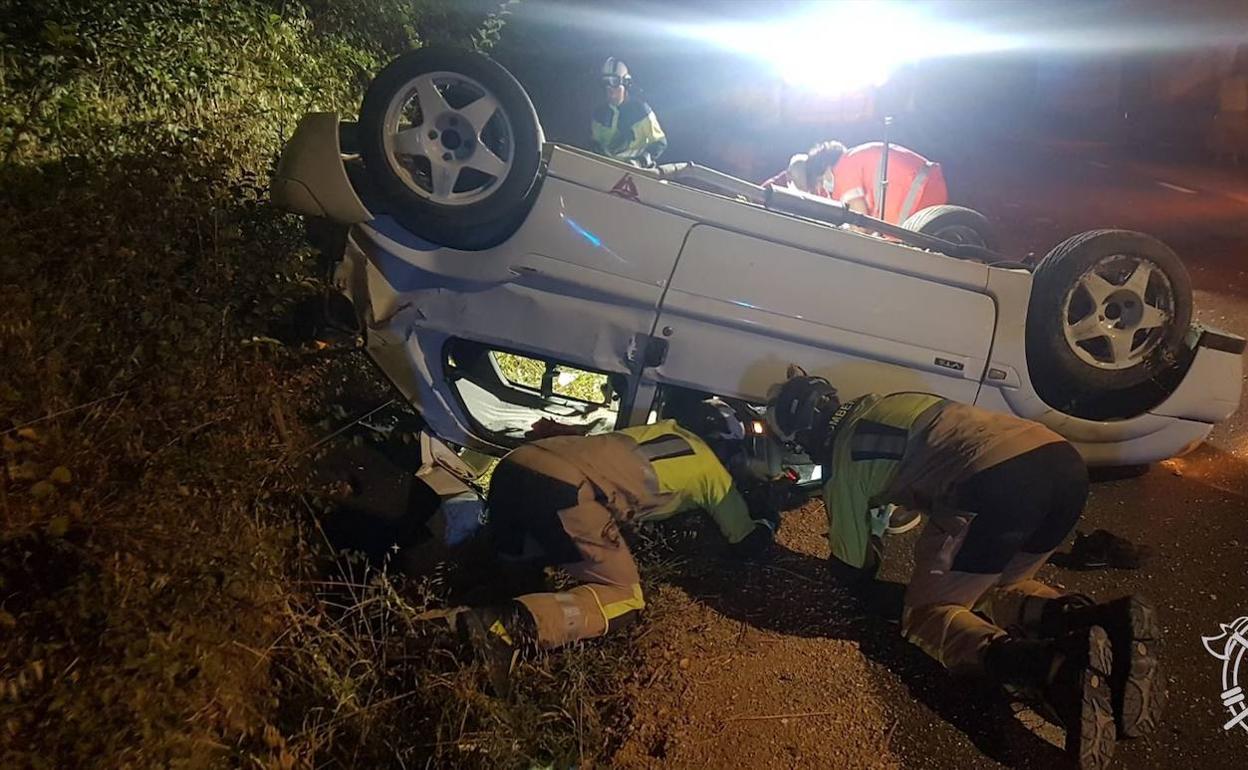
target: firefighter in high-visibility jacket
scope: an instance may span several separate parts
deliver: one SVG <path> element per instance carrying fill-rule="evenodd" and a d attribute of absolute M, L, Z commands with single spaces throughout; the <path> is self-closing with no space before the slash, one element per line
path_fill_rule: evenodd
<path fill-rule="evenodd" d="M 606 100 L 592 112 L 591 129 L 592 149 L 600 154 L 641 167 L 652 167 L 667 148 L 667 139 L 651 107 L 644 101 L 633 96 L 631 76 L 624 62 L 612 57 L 603 64 L 602 77 Z"/>
<path fill-rule="evenodd" d="M 763 183 L 794 187 L 805 192 L 841 202 L 852 210 L 894 224 L 900 224 L 921 209 L 948 203 L 948 189 L 940 165 L 905 147 L 890 143 L 886 165 L 883 142 L 871 142 L 847 149 L 840 142 L 828 141 L 815 146 L 809 152 L 793 156 L 787 169 Z"/>
<path fill-rule="evenodd" d="M 948 191 L 941 166 L 907 148 L 893 144 L 889 146 L 886 165 L 883 142 L 871 142 L 848 149 L 832 169 L 834 177 L 830 197 L 854 210 L 893 224 L 901 224 L 914 213 L 925 208 L 948 203 Z"/>
<path fill-rule="evenodd" d="M 771 544 L 779 519 L 778 511 L 751 509 L 716 450 L 727 456 L 744 436 L 744 426 L 726 403 L 706 401 L 686 420 L 692 431 L 670 420 L 592 436 L 560 436 L 538 440 L 515 449 L 502 460 L 492 475 L 487 504 L 489 524 L 499 556 L 503 559 L 559 566 L 581 584 L 567 591 L 526 594 L 503 606 L 475 608 L 461 614 L 462 628 L 489 644 L 519 645 L 528 642 L 544 649 L 599 636 L 629 624 L 645 606 L 638 569 L 621 532 L 621 525 L 662 520 L 695 508 L 708 512 L 738 557 L 759 555 Z"/>
<path fill-rule="evenodd" d="M 1104 768 L 1115 746 L 1115 721 L 1119 735 L 1133 738 L 1156 728 L 1164 700 L 1164 679 L 1158 674 L 1157 651 L 1159 628 L 1152 605 L 1136 595 L 1100 605 L 1079 594 L 1063 595 L 1034 579 L 1038 570 L 1071 531 L 1082 513 L 1088 491 L 1087 471 L 1081 456 L 1067 441 L 1040 424 L 919 393 L 867 395 L 842 404 L 826 379 L 802 376 L 780 385 L 768 408 L 768 423 L 781 439 L 797 444 L 825 468 L 824 502 L 828 516 L 832 574 L 855 589 L 870 586 L 883 558 L 884 511 L 889 503 L 924 510 L 930 518 L 915 547 L 915 568 L 904 597 L 901 633 L 952 672 L 977 672 L 1035 693 L 1067 729 L 1067 750 L 1083 767 Z"/>

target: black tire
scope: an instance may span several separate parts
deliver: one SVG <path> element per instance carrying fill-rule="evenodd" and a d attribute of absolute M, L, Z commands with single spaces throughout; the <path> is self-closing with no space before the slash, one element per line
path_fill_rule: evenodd
<path fill-rule="evenodd" d="M 1047 402 L 1060 408 L 1071 402 L 1085 402 L 1128 391 L 1156 378 L 1183 359 L 1184 339 L 1190 323 L 1192 308 L 1191 278 L 1178 256 L 1167 245 L 1143 233 L 1121 230 L 1095 230 L 1073 236 L 1055 247 L 1035 269 L 1026 329 L 1027 362 L 1038 391 Z M 1147 260 L 1156 269 L 1145 290 L 1168 293 L 1170 319 L 1150 340 L 1148 329 L 1137 330 L 1132 338 L 1139 347 L 1149 346 L 1139 362 L 1122 368 L 1103 368 L 1082 359 L 1066 336 L 1066 324 L 1084 316 L 1069 317 L 1071 304 L 1090 300 L 1090 295 L 1077 296 L 1079 282 L 1099 265 L 1098 271 L 1113 271 L 1119 259 L 1122 272 L 1130 268 L 1131 260 Z M 1154 283 L 1156 271 L 1164 275 L 1164 284 Z M 1101 320 L 1119 317 L 1107 311 Z M 1086 354 L 1095 357 L 1095 348 L 1085 348 Z M 1111 275 L 1108 283 L 1122 287 Z M 1087 341 L 1107 344 L 1107 340 L 1096 339 Z M 1092 312 L 1101 312 L 1094 304 Z"/>
<path fill-rule="evenodd" d="M 1089 467 L 1089 480 L 1093 483 L 1099 483 L 1133 479 L 1145 475 L 1150 469 L 1150 464 L 1137 464 L 1121 466 L 1101 466 Z"/>
<path fill-rule="evenodd" d="M 489 58 L 470 51 L 441 48 L 424 48 L 404 54 L 385 67 L 370 84 L 364 99 L 359 122 L 359 142 L 366 169 L 382 195 L 392 216 L 420 238 L 456 249 L 479 250 L 491 247 L 508 238 L 525 218 L 536 192 L 542 152 L 543 134 L 534 108 L 525 90 L 507 70 Z M 496 99 L 510 129 L 511 167 L 486 198 L 457 206 L 438 203 L 417 192 L 392 164 L 386 145 L 387 114 L 393 100 L 419 76 L 436 72 L 454 73 L 472 79 Z M 444 95 L 451 102 L 448 90 Z"/>
<path fill-rule="evenodd" d="M 902 225 L 904 229 L 929 235 L 957 244 L 983 247 L 991 251 L 997 251 L 998 239 L 995 228 L 984 215 L 972 209 L 960 206 L 944 204 L 928 207 L 916 212 L 906 219 Z"/>

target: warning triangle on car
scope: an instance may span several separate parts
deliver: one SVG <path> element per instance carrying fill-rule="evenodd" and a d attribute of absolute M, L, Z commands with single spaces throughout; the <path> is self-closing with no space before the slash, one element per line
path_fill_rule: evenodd
<path fill-rule="evenodd" d="M 611 194 L 634 201 L 639 201 L 639 195 L 634 181 L 631 175 L 626 173 L 613 187 L 610 191 Z"/>

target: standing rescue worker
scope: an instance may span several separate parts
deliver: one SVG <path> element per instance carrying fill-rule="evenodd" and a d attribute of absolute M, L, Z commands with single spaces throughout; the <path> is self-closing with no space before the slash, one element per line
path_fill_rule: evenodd
<path fill-rule="evenodd" d="M 915 569 L 905 594 L 901 633 L 952 672 L 981 672 L 1004 684 L 1032 691 L 1067 730 L 1066 751 L 1085 768 L 1104 768 L 1115 746 L 1115 721 L 1122 737 L 1137 737 L 1157 727 L 1165 695 L 1156 657 L 1159 628 L 1152 605 L 1136 595 L 1099 605 L 1083 595 L 1063 595 L 1033 578 L 1082 514 L 1088 490 L 1086 466 L 1073 446 L 1042 425 L 920 393 L 865 396 L 842 404 L 826 379 L 802 376 L 784 383 L 769 404 L 768 421 L 779 438 L 798 444 L 825 469 L 824 501 L 828 518 L 833 572 L 859 589 L 873 581 L 882 558 L 880 509 L 890 503 L 926 510 L 930 518 L 915 547 Z"/>
<path fill-rule="evenodd" d="M 653 111 L 646 102 L 631 96 L 631 78 L 627 67 L 623 61 L 610 56 L 603 64 L 601 77 L 607 99 L 593 111 L 591 123 L 592 149 L 600 154 L 645 168 L 653 166 L 667 148 L 667 139 Z"/>
<path fill-rule="evenodd" d="M 670 420 L 593 436 L 561 436 L 538 440 L 509 452 L 493 473 L 488 498 L 489 523 L 500 558 L 560 566 L 581 584 L 565 592 L 528 594 L 500 607 L 472 608 L 457 616 L 478 646 L 532 644 L 546 649 L 599 636 L 629 624 L 645 606 L 638 569 L 620 531 L 620 524 L 660 520 L 698 508 L 709 512 L 736 555 L 744 558 L 762 553 L 772 541 L 779 511 L 751 510 L 716 451 L 727 456 L 744 437 L 744 426 L 727 404 L 713 400 L 701 403 L 690 416 L 691 431 Z"/>
<path fill-rule="evenodd" d="M 893 224 L 901 224 L 912 214 L 927 207 L 946 204 L 948 200 L 947 187 L 941 166 L 904 147 L 890 143 L 885 167 L 884 143 L 872 142 L 854 147 L 845 152 L 832 169 L 831 197 L 853 210 Z M 887 193 L 884 192 L 885 173 L 887 177 Z"/>
<path fill-rule="evenodd" d="M 948 202 L 948 191 L 941 166 L 902 146 L 890 144 L 886 168 L 882 141 L 863 144 L 847 150 L 840 142 L 831 141 L 818 144 L 807 153 L 794 155 L 785 171 L 762 183 L 794 187 L 802 191 L 841 202 L 852 210 L 899 225 L 919 210 Z M 883 184 L 887 175 L 887 194 Z"/>

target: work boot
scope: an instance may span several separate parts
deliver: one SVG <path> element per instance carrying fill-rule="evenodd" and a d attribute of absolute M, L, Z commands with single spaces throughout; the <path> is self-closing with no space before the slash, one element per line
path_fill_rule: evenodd
<path fill-rule="evenodd" d="M 461 639 L 470 645 L 486 667 L 487 673 L 497 695 L 505 698 L 510 689 L 510 673 L 516 660 L 522 652 L 535 647 L 537 637 L 536 628 L 531 615 L 521 603 L 513 601 L 503 605 L 465 608 L 451 617 L 452 626 Z"/>
<path fill-rule="evenodd" d="M 1077 533 L 1070 552 L 1070 561 L 1076 569 L 1090 569 L 1111 567 L 1121 569 L 1140 569 L 1153 557 L 1153 549 L 1146 545 L 1139 545 L 1103 529 L 1098 529 L 1089 534 Z"/>
<path fill-rule="evenodd" d="M 895 506 L 890 513 L 885 533 L 891 535 L 896 535 L 908 532 L 919 526 L 922 522 L 922 516 L 919 511 L 899 506 Z"/>
<path fill-rule="evenodd" d="M 1041 618 L 1041 634 L 1055 636 L 1096 625 L 1106 629 L 1112 643 L 1114 667 L 1109 676 L 1119 736 L 1129 738 L 1139 737 L 1157 729 L 1167 697 L 1165 682 L 1160 670 L 1158 655 L 1160 628 L 1154 607 L 1143 597 L 1134 595 L 1099 604 L 1084 595 L 1075 594 L 1052 600 L 1043 607 Z"/>
<path fill-rule="evenodd" d="M 1114 725 L 1108 674 L 1112 667 L 1112 653 L 1107 633 L 1099 626 L 1070 633 L 1055 640 L 1034 640 L 1003 636 L 991 642 L 984 655 L 984 665 L 988 674 L 1002 683 L 1036 696 L 1049 716 L 1066 729 L 1065 751 L 1082 770 L 1101 770 L 1109 765 L 1115 745 Z"/>

